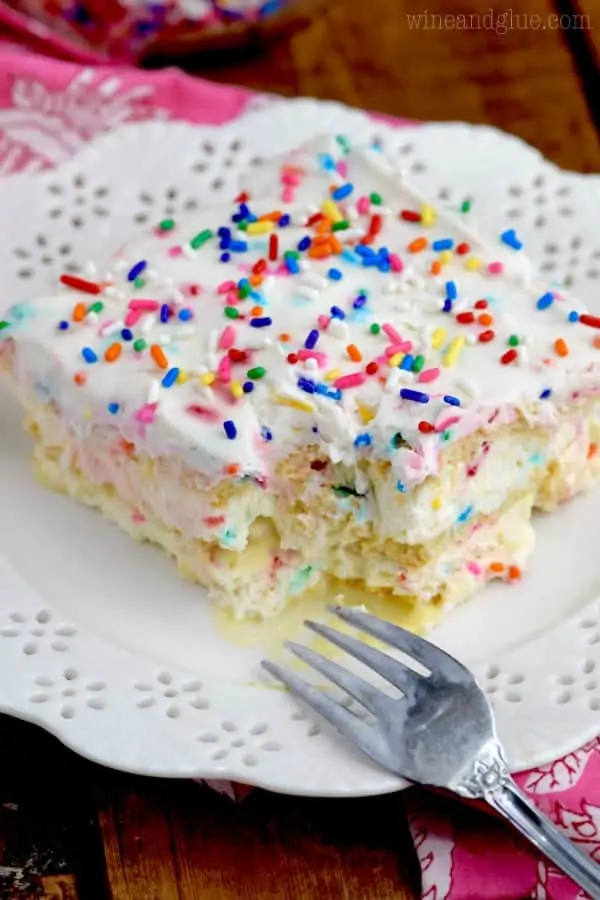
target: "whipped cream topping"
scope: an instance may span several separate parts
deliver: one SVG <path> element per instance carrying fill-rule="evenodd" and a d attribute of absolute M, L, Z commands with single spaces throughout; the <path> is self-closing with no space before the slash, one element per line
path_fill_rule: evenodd
<path fill-rule="evenodd" d="M 600 389 L 600 319 L 588 314 L 583 304 L 537 278 L 513 229 L 486 234 L 474 227 L 468 202 L 456 210 L 439 209 L 418 194 L 377 148 L 353 150 L 345 139 L 322 139 L 254 171 L 237 201 L 205 209 L 197 215 L 159 222 L 149 233 L 118 251 L 107 273 L 90 263 L 81 277 L 65 275 L 55 295 L 12 307 L 0 323 L 0 340 L 14 339 L 16 377 L 57 403 L 73 430 L 111 424 L 126 438 L 153 455 L 178 453 L 209 478 L 267 477 L 280 459 L 299 446 L 313 443 L 333 461 L 352 465 L 367 457 L 390 461 L 402 491 L 438 472 L 443 448 L 477 429 L 490 430 L 521 416 L 532 422 L 552 425 L 563 406 Z"/>

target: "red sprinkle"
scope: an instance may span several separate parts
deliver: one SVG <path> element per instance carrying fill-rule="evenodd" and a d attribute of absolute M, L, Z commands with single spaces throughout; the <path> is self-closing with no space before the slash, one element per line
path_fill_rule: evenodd
<path fill-rule="evenodd" d="M 456 253 L 460 255 L 466 254 L 470 252 L 471 248 L 469 244 L 465 242 L 462 242 L 457 245 L 456 249 Z"/>
<path fill-rule="evenodd" d="M 375 236 L 380 233 L 382 228 L 383 220 L 381 215 L 377 214 L 371 217 L 370 225 L 369 230 L 370 235 Z"/>
<path fill-rule="evenodd" d="M 322 220 L 324 216 L 321 212 L 317 212 L 308 219 L 306 223 L 307 226 L 311 226 Z"/>
<path fill-rule="evenodd" d="M 368 375 L 372 375 L 376 374 L 379 369 L 379 368 L 378 364 L 374 361 L 372 361 L 367 364 L 365 370 Z"/>
<path fill-rule="evenodd" d="M 478 341 L 485 343 L 490 341 L 495 338 L 495 333 L 492 329 L 487 329 L 479 334 Z"/>
<path fill-rule="evenodd" d="M 228 350 L 228 355 L 230 360 L 235 363 L 239 363 L 247 361 L 248 356 L 247 352 L 233 347 Z"/>
<path fill-rule="evenodd" d="M 239 203 L 245 203 L 250 199 L 250 195 L 245 191 L 243 191 L 236 197 L 234 202 Z"/>
<path fill-rule="evenodd" d="M 476 310 L 485 309 L 488 307 L 488 301 L 484 299 L 481 299 L 476 301 L 475 306 L 474 304 Z"/>
<path fill-rule="evenodd" d="M 400 212 L 400 218 L 406 221 L 415 222 L 421 222 L 421 216 L 419 212 L 405 209 Z"/>
<path fill-rule="evenodd" d="M 581 314 L 578 321 L 583 324 L 593 328 L 600 328 L 600 317 L 587 314 Z"/>
<path fill-rule="evenodd" d="M 470 311 L 462 312 L 456 315 L 456 321 L 461 324 L 469 324 L 473 323 L 475 318 L 474 313 Z"/>
<path fill-rule="evenodd" d="M 296 353 L 289 353 L 287 356 L 287 362 L 293 365 L 298 362 L 298 357 Z"/>
<path fill-rule="evenodd" d="M 252 272 L 255 274 L 260 274 L 265 271 L 267 267 L 267 263 L 265 259 L 261 258 L 256 262 L 252 268 Z"/>
<path fill-rule="evenodd" d="M 101 289 L 100 285 L 94 283 L 79 277 L 67 274 L 62 274 L 59 279 L 61 283 L 76 290 L 95 295 L 101 293 Z"/>
<path fill-rule="evenodd" d="M 418 425 L 418 430 L 422 433 L 427 434 L 432 432 L 436 429 L 432 424 L 424 420 L 421 420 Z"/>
<path fill-rule="evenodd" d="M 278 257 L 278 236 L 275 234 L 271 234 L 269 238 L 269 261 L 276 261 Z"/>
<path fill-rule="evenodd" d="M 501 356 L 500 361 L 503 365 L 507 365 L 511 363 L 517 359 L 518 354 L 516 348 L 510 348 Z"/>

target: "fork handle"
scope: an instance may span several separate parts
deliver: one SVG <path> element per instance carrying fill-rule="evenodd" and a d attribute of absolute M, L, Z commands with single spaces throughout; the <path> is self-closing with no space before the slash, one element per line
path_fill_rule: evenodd
<path fill-rule="evenodd" d="M 600 897 L 600 866 L 578 848 L 545 816 L 541 814 L 511 778 L 506 778 L 493 790 L 485 791 L 485 799 L 494 809 L 502 815 L 539 850 L 595 900 Z"/>

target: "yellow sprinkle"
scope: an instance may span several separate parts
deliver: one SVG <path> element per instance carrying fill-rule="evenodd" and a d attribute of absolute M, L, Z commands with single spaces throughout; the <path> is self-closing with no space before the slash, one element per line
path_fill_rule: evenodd
<path fill-rule="evenodd" d="M 242 386 L 240 382 L 235 380 L 230 382 L 230 389 L 232 394 L 234 398 L 238 399 L 243 396 L 244 391 Z"/>
<path fill-rule="evenodd" d="M 432 508 L 437 510 L 441 508 L 442 504 L 441 498 L 439 496 L 435 496 L 437 497 L 434 497 L 431 503 Z"/>
<path fill-rule="evenodd" d="M 280 405 L 287 406 L 296 409 L 308 412 L 314 412 L 314 406 L 308 403 L 286 395 L 275 395 L 275 402 Z"/>
<path fill-rule="evenodd" d="M 434 208 L 427 204 L 422 205 L 420 210 L 421 220 L 421 225 L 428 227 L 432 226 L 436 219 L 436 213 Z"/>
<path fill-rule="evenodd" d="M 265 220 L 263 221 L 259 221 L 248 223 L 246 230 L 247 234 L 256 235 L 264 234 L 273 231 L 275 227 L 275 223 L 271 221 Z"/>
<path fill-rule="evenodd" d="M 442 265 L 448 264 L 452 261 L 453 257 L 452 251 L 448 250 L 444 250 L 439 253 L 438 259 Z"/>
<path fill-rule="evenodd" d="M 339 377 L 340 377 L 342 373 L 340 369 L 334 368 L 325 373 L 324 376 L 325 380 L 329 381 L 333 381 Z"/>
<path fill-rule="evenodd" d="M 443 357 L 443 365 L 449 367 L 453 365 L 457 360 L 462 349 L 465 344 L 466 340 L 464 336 L 458 336 L 449 345 Z"/>
<path fill-rule="evenodd" d="M 374 412 L 367 407 L 361 405 L 357 405 L 357 410 L 364 424 L 368 424 L 374 417 Z"/>
<path fill-rule="evenodd" d="M 185 370 L 181 369 L 177 378 L 177 382 L 178 384 L 182 384 L 188 381 L 189 376 Z"/>
<path fill-rule="evenodd" d="M 440 348 L 444 341 L 446 336 L 446 330 L 440 326 L 439 328 L 435 329 L 431 337 L 431 345 L 432 349 L 436 350 Z"/>
<path fill-rule="evenodd" d="M 205 385 L 211 385 L 215 380 L 215 373 L 205 373 L 199 376 L 200 382 Z"/>
<path fill-rule="evenodd" d="M 481 260 L 476 257 L 470 257 L 465 260 L 464 267 L 468 270 L 475 270 L 481 267 Z"/>
<path fill-rule="evenodd" d="M 332 200 L 328 199 L 323 202 L 321 208 L 322 212 L 330 219 L 334 222 L 338 222 L 343 220 L 343 216 L 335 202 Z"/>
<path fill-rule="evenodd" d="M 388 359 L 388 363 L 390 367 L 395 367 L 399 365 L 404 358 L 405 354 L 400 351 L 392 356 Z"/>

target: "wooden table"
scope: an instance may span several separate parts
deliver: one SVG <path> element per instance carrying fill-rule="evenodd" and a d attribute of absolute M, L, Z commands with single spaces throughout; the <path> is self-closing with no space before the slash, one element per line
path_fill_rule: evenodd
<path fill-rule="evenodd" d="M 257 791 L 238 806 L 201 786 L 119 775 L 79 759 L 48 736 L 30 726 L 0 717 L 0 898 L 33 897 L 92 900 L 227 900 L 272 898 L 276 900 L 407 900 L 418 896 L 418 874 L 402 813 L 401 797 L 349 801 L 322 801 L 280 797 Z M 188 60 L 187 67 L 205 77 L 287 95 L 312 95 L 415 119 L 458 119 L 495 124 L 528 140 L 561 166 L 584 171 L 600 171 L 598 132 L 600 86 L 595 54 L 600 40 L 600 4 L 583 1 L 576 10 L 566 0 L 513 0 L 510 30 L 481 19 L 482 28 L 466 30 L 461 19 L 446 19 L 444 29 L 432 18 L 411 29 L 405 12 L 419 13 L 418 5 L 399 0 L 333 0 L 306 29 L 262 49 L 258 55 L 235 53 L 233 58 Z M 558 29 L 552 15 L 589 15 L 589 29 Z M 452 11 L 448 0 L 427 0 L 428 13 L 443 16 Z M 491 5 L 462 2 L 459 12 L 483 16 Z M 385 820 L 396 822 L 391 832 Z"/>

